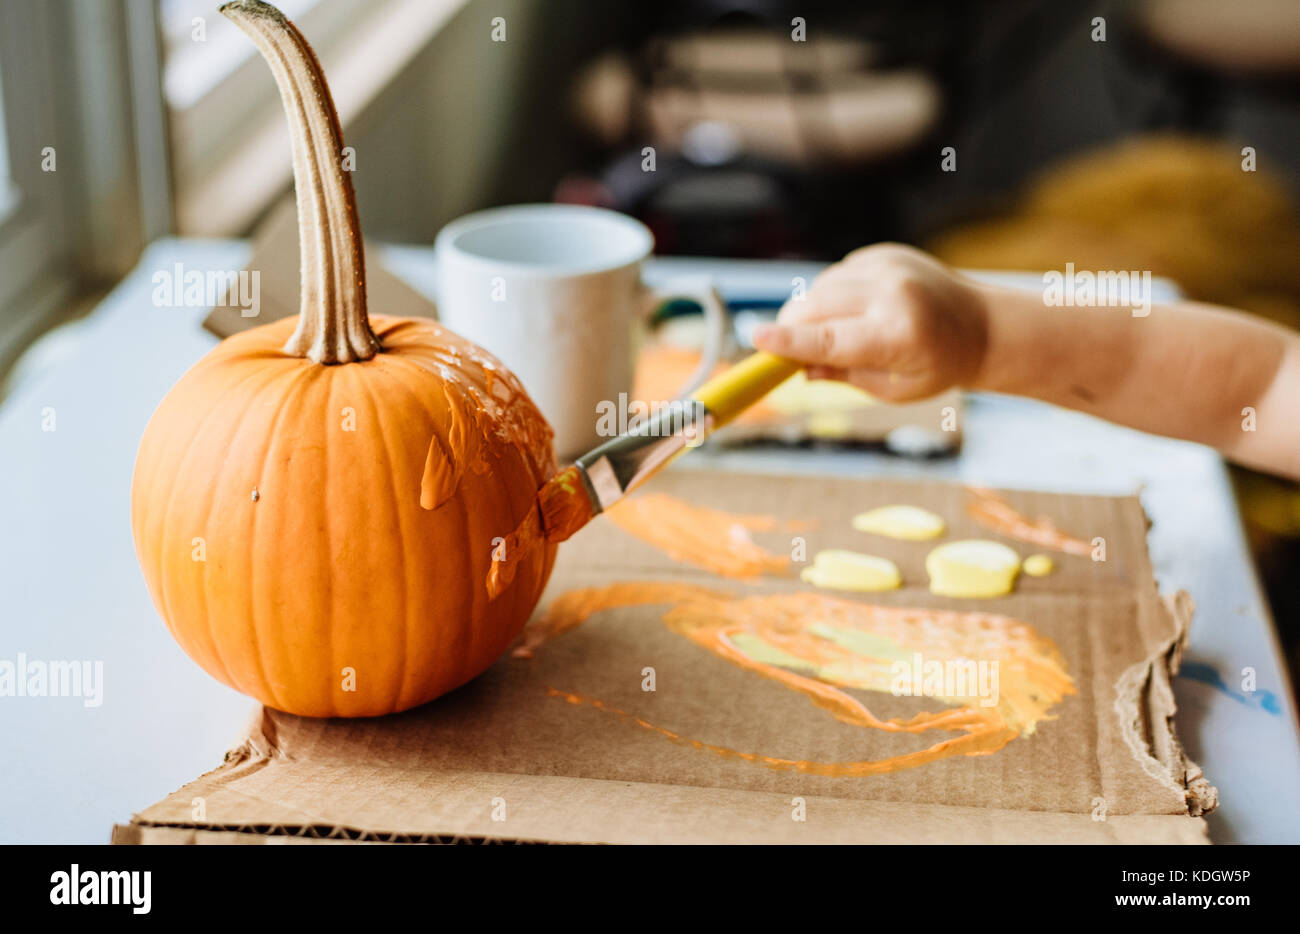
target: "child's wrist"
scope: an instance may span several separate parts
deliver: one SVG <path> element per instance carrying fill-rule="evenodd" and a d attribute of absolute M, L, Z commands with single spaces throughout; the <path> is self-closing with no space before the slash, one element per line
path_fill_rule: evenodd
<path fill-rule="evenodd" d="M 968 288 L 968 298 L 974 325 L 975 342 L 977 346 L 973 362 L 967 375 L 960 383 L 960 388 L 971 391 L 996 391 L 993 382 L 996 367 L 994 342 L 997 329 L 996 317 L 998 304 L 988 287 L 981 283 L 970 281 Z"/>
<path fill-rule="evenodd" d="M 971 302 L 980 320 L 981 346 L 973 373 L 963 388 L 968 390 L 1010 393 L 1019 392 L 1024 371 L 1033 361 L 1025 355 L 1028 347 L 1023 339 L 1034 318 L 1024 314 L 1027 299 L 1032 300 L 1032 294 L 976 282 L 971 284 Z"/>

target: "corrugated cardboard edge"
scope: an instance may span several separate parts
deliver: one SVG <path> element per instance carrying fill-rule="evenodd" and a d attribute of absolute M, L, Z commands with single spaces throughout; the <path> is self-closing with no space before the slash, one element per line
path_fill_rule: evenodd
<path fill-rule="evenodd" d="M 315 826 L 277 828 L 273 830 L 252 828 L 224 830 L 192 826 L 149 825 L 132 823 L 114 825 L 110 841 L 112 845 L 388 845 L 396 844 L 537 845 L 555 845 L 548 841 L 448 834 L 444 835 L 371 834 L 340 827 L 330 828 L 325 832 Z"/>
<path fill-rule="evenodd" d="M 1208 783 L 1201 768 L 1186 755 L 1176 733 L 1173 722 L 1177 707 L 1171 680 L 1178 671 L 1194 611 L 1194 601 L 1185 591 L 1164 598 L 1164 603 L 1173 620 L 1175 634 L 1157 653 L 1125 670 L 1115 684 L 1115 708 L 1123 738 L 1143 770 L 1154 779 L 1182 796 L 1191 817 L 1201 817 L 1213 811 L 1218 803 L 1218 789 Z"/>
<path fill-rule="evenodd" d="M 1112 815 L 1103 819 L 1090 814 L 1011 810 L 805 796 L 796 801 L 786 794 L 694 786 L 664 786 L 635 782 L 489 773 L 440 773 L 435 783 L 458 789 L 481 789 L 485 783 L 500 788 L 512 802 L 545 802 L 542 807 L 516 807 L 507 822 L 494 822 L 484 808 L 452 808 L 439 815 L 437 832 L 404 832 L 317 822 L 247 825 L 173 821 L 137 816 L 131 824 L 114 827 L 112 841 L 119 844 L 266 844 L 310 842 L 431 843 L 748 844 L 1011 844 L 1053 842 L 1079 844 L 1207 844 L 1206 822 L 1179 815 Z M 196 794 L 211 793 L 213 781 L 223 785 L 229 776 L 215 774 L 186 786 Z M 438 809 L 438 796 L 430 796 L 430 810 Z M 295 768 L 291 759 L 275 767 Z M 217 771 L 241 768 L 238 762 Z"/>
<path fill-rule="evenodd" d="M 550 776 L 448 773 L 438 776 L 451 787 L 465 780 L 480 788 L 484 781 L 511 786 L 510 797 L 552 802 L 539 814 L 511 816 L 509 831 L 476 813 L 443 814 L 438 832 L 405 832 L 319 821 L 247 824 L 168 820 L 160 810 L 168 798 L 111 830 L 114 845 L 281 845 L 356 843 L 379 844 L 878 844 L 1023 844 L 1027 843 L 1208 845 L 1206 821 L 1177 815 L 1112 815 L 1098 819 L 1090 814 L 1013 810 L 804 796 L 801 805 L 806 821 L 791 820 L 792 800 L 785 794 L 690 786 L 652 786 L 645 783 Z M 174 793 L 183 799 L 205 796 L 260 769 L 279 766 L 293 770 L 299 763 L 278 744 L 273 718 L 261 707 L 254 712 L 245 740 L 227 752 L 222 764 Z M 1144 755 L 1161 765 L 1143 746 Z"/>

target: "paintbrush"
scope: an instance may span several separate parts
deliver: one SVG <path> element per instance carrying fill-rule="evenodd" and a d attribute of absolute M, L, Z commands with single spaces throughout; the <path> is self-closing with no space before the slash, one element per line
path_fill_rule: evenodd
<path fill-rule="evenodd" d="M 662 404 L 633 429 L 593 449 L 543 485 L 537 496 L 546 541 L 561 543 L 587 524 L 594 516 L 614 505 L 688 448 L 700 445 L 704 438 L 733 419 L 799 370 L 802 365 L 766 352 L 757 352 L 705 383 L 687 399 Z"/>

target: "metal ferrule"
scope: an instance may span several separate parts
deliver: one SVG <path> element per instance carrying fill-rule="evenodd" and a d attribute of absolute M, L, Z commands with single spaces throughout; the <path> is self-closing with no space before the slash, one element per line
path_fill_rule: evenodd
<path fill-rule="evenodd" d="M 604 511 L 629 493 L 666 463 L 690 447 L 699 444 L 713 427 L 714 415 L 696 402 L 697 410 L 684 420 L 681 409 L 664 408 L 636 430 L 616 437 L 596 448 L 576 461 L 587 488 L 595 512 Z"/>

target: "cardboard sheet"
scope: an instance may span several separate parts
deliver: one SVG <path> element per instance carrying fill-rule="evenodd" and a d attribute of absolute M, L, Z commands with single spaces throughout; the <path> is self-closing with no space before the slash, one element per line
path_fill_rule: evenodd
<path fill-rule="evenodd" d="M 790 554 L 804 538 L 807 560 L 824 548 L 847 548 L 892 558 L 902 571 L 903 588 L 881 594 L 817 593 L 852 603 L 1001 614 L 1021 621 L 1055 645 L 1073 686 L 1034 728 L 986 755 L 953 755 L 909 768 L 853 777 L 814 774 L 778 764 L 793 761 L 832 763 L 890 759 L 963 734 L 891 732 L 848 722 L 802 692 L 733 662 L 665 625 L 665 604 L 608 609 L 539 646 L 531 658 L 507 656 L 469 685 L 422 708 L 382 719 L 313 721 L 265 709 L 224 763 L 114 830 L 116 842 L 280 842 L 287 839 L 434 842 L 456 839 L 608 843 L 773 842 L 1206 842 L 1203 815 L 1215 806 L 1216 794 L 1177 742 L 1170 682 L 1191 620 L 1190 600 L 1158 595 L 1145 545 L 1147 521 L 1137 499 L 1026 493 L 1005 494 L 1014 508 L 1089 541 L 1105 539 L 1105 561 L 1055 551 L 1056 572 L 1040 579 L 1022 575 L 1012 595 L 989 599 L 950 599 L 929 593 L 924 561 L 934 543 L 866 536 L 850 527 L 852 515 L 875 506 L 904 503 L 932 509 L 949 523 L 944 539 L 987 538 L 1007 543 L 1023 557 L 1047 549 L 990 531 L 966 512 L 972 493 L 959 486 L 879 480 L 669 471 L 653 483 L 653 491 L 717 509 L 815 522 L 810 528 L 754 532 L 754 540 L 775 554 Z M 728 580 L 666 555 L 600 517 L 563 547 L 541 609 L 566 592 L 625 581 L 666 581 L 751 597 L 814 590 L 791 571 L 750 580 Z M 883 721 L 946 709 L 942 699 L 847 689 Z M 653 669 L 654 691 L 645 690 L 647 669 Z"/>

